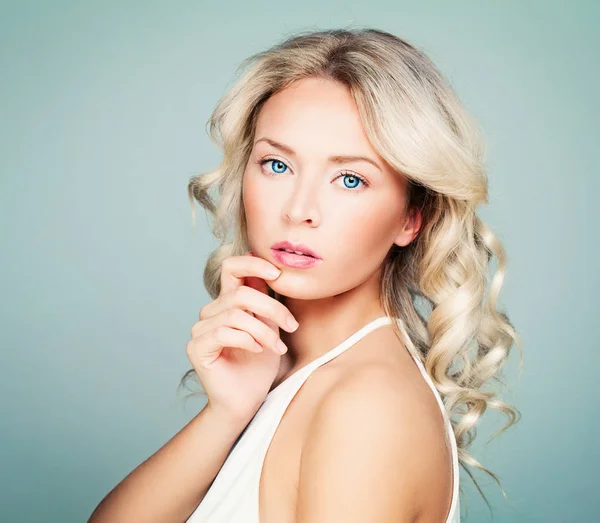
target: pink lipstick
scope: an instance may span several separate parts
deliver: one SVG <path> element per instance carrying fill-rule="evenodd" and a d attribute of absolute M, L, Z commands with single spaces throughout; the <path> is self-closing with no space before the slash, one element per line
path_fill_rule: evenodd
<path fill-rule="evenodd" d="M 314 251 L 305 245 L 300 243 L 294 243 L 286 241 L 282 241 L 272 245 L 271 250 L 273 256 L 277 261 L 286 266 L 294 268 L 309 268 L 319 264 L 322 262 L 322 258 Z"/>

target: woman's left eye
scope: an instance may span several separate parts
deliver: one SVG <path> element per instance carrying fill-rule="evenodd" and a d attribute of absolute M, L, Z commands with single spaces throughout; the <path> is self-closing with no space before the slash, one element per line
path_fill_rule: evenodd
<path fill-rule="evenodd" d="M 345 189 L 352 189 L 358 186 L 358 182 L 362 183 L 365 187 L 369 185 L 366 180 L 362 177 L 356 174 L 350 172 L 341 173 L 336 179 L 343 178 L 347 180 L 351 180 L 349 187 L 344 181 Z"/>
<path fill-rule="evenodd" d="M 335 179 L 344 178 L 350 180 L 349 185 L 344 184 L 344 190 L 351 190 L 358 187 L 358 182 L 362 183 L 365 187 L 370 184 L 363 177 L 351 172 L 343 172 Z M 257 162 L 262 166 L 268 163 L 272 163 L 272 167 L 275 172 L 267 172 L 268 175 L 273 176 L 277 174 L 283 174 L 287 168 L 287 165 L 283 162 L 279 160 L 271 158 L 267 158 Z"/>

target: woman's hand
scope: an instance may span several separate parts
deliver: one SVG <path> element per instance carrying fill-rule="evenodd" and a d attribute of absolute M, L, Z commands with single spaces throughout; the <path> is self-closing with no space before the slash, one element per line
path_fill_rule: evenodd
<path fill-rule="evenodd" d="M 276 280 L 281 271 L 268 261 L 249 253 L 242 256 L 230 256 L 223 261 L 221 272 L 221 288 L 219 296 L 200 310 L 200 320 L 191 327 L 191 338 L 186 347 L 188 357 L 197 373 L 208 398 L 207 406 L 233 416 L 251 419 L 264 400 L 279 370 L 281 355 L 278 351 L 280 340 L 279 327 L 291 332 L 295 331 L 298 325 L 291 313 L 284 305 L 268 295 L 266 280 Z"/>

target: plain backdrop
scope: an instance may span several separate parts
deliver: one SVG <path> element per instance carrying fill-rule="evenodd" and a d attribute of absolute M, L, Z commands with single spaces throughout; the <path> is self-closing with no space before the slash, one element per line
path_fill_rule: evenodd
<path fill-rule="evenodd" d="M 0 521 L 8 523 L 84 522 L 111 488 L 183 427 L 203 406 L 202 398 L 183 403 L 175 388 L 190 364 L 184 349 L 201 306 L 209 300 L 201 280 L 204 263 L 217 242 L 210 234 L 204 211 L 197 206 L 198 226 L 194 231 L 186 192 L 189 177 L 218 166 L 221 152 L 209 141 L 204 126 L 215 104 L 231 83 L 240 60 L 298 30 L 370 25 L 399 35 L 429 53 L 482 126 L 487 143 L 490 202 L 480 214 L 503 242 L 508 254 L 508 272 L 499 301 L 516 326 L 524 344 L 524 373 L 517 379 L 518 348 L 514 346 L 505 371 L 511 387 L 503 399 L 517 405 L 523 416 L 520 423 L 486 446 L 486 441 L 506 420 L 495 409 L 486 412 L 471 453 L 499 476 L 512 506 L 488 475 L 474 471 L 493 505 L 495 523 L 560 523 L 600 521 L 597 379 L 600 364 L 598 334 L 598 157 L 600 3 L 591 1 L 417 2 L 400 1 L 292 2 L 257 0 L 252 2 L 166 1 L 14 1 L 0 3 L 0 228 L 1 361 L 0 396 Z M 463 522 L 492 522 L 490 513 L 467 475 L 461 470 Z"/>

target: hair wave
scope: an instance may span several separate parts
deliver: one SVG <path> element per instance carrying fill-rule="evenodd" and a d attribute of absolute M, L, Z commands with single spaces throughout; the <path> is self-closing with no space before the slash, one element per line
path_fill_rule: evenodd
<path fill-rule="evenodd" d="M 477 206 L 488 203 L 488 182 L 484 164 L 484 146 L 479 127 L 431 60 L 421 51 L 395 35 L 374 28 L 347 29 L 298 32 L 267 50 L 251 56 L 242 62 L 237 71 L 242 75 L 220 100 L 210 118 L 208 135 L 223 151 L 223 161 L 217 169 L 192 177 L 187 188 L 195 227 L 195 200 L 212 216 L 212 232 L 221 244 L 210 254 L 204 272 L 204 283 L 211 298 L 219 296 L 221 266 L 224 258 L 249 252 L 242 200 L 242 177 L 252 146 L 257 115 L 267 99 L 296 80 L 311 76 L 338 81 L 348 87 L 357 105 L 366 134 L 374 148 L 396 171 L 408 179 L 409 195 L 406 211 L 417 206 L 423 215 L 421 231 L 414 241 L 405 247 L 392 246 L 384 262 L 380 291 L 386 314 L 402 319 L 409 338 L 409 348 L 422 362 L 443 399 L 457 441 L 459 461 L 491 508 L 467 464 L 489 473 L 508 500 L 497 476 L 467 452 L 477 434 L 477 424 L 488 407 L 500 410 L 509 420 L 488 442 L 520 420 L 521 414 L 515 406 L 505 403 L 490 386 L 496 382 L 506 387 L 502 370 L 515 340 L 521 351 L 519 370 L 523 370 L 521 341 L 507 315 L 498 309 L 498 298 L 506 271 L 506 254 L 499 240 L 476 213 Z M 492 279 L 487 275 L 494 255 L 498 263 Z M 181 378 L 180 387 L 196 374 L 192 368 Z M 218 195 L 210 196 L 210 189 L 217 189 Z M 398 336 L 405 339 L 394 324 Z"/>

